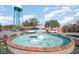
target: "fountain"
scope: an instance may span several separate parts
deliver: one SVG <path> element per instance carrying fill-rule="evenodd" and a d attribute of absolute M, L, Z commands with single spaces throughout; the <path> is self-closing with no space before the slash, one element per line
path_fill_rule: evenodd
<path fill-rule="evenodd" d="M 37 38 L 37 39 L 41 40 L 44 40 L 44 36 L 42 35 L 38 35 Z"/>
<path fill-rule="evenodd" d="M 9 51 L 10 50 L 12 51 L 10 52 L 17 53 L 58 53 L 56 54 L 61 53 L 59 54 L 64 53 L 71 53 L 73 50 L 75 45 L 73 40 L 70 38 L 57 34 L 50 33 L 46 33 L 42 32 L 41 27 L 42 26 L 37 27 L 39 28 L 39 31 L 35 33 L 30 33 L 18 36 L 11 38 L 10 37 L 7 41 Z"/>
<path fill-rule="evenodd" d="M 10 37 L 7 41 L 9 51 L 10 50 L 12 51 L 10 52 L 17 53 L 58 53 L 56 54 L 61 53 L 59 54 L 64 53 L 71 53 L 73 50 L 75 45 L 73 40 L 72 39 L 58 34 L 46 33 L 42 32 L 41 28 L 39 26 L 39 32 L 26 34 L 18 36 L 11 38 Z"/>
<path fill-rule="evenodd" d="M 8 46 L 7 46 L 10 51 L 14 53 L 21 53 L 19 54 L 24 53 L 22 54 L 27 53 L 58 53 L 56 54 L 61 53 L 71 53 L 73 50 L 75 45 L 73 40 L 69 38 L 59 35 L 53 34 L 44 33 L 40 34 L 36 33 L 30 33 L 32 34 L 27 34 L 18 36 L 11 38 L 10 37 L 7 41 Z"/>
<path fill-rule="evenodd" d="M 38 43 L 38 42 L 42 42 L 44 40 L 44 36 L 42 35 L 38 35 L 37 37 L 31 40 L 31 42 Z"/>
<path fill-rule="evenodd" d="M 75 46 L 74 40 L 71 39 L 73 38 L 68 38 L 68 37 L 57 34 L 47 33 L 46 32 L 44 33 L 41 29 L 41 25 L 38 26 L 39 30 L 39 31 L 35 33 L 30 33 L 18 36 L 14 37 L 8 38 L 7 42 L 7 46 L 10 51 L 14 53 L 18 53 L 20 54 L 24 53 L 22 54 L 27 53 L 50 53 L 61 54 L 65 53 L 63 54 L 70 53 L 73 51 L 73 50 Z"/>
<path fill-rule="evenodd" d="M 41 26 L 39 24 L 38 29 L 39 27 L 39 32 L 35 32 L 38 33 L 38 36 L 35 38 L 30 41 L 36 43 L 38 42 L 42 42 L 44 40 L 44 36 L 41 34 L 43 33 L 41 29 Z"/>

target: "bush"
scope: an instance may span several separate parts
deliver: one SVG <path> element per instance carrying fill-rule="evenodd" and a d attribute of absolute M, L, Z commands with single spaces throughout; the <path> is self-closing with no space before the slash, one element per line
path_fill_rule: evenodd
<path fill-rule="evenodd" d="M 3 38 L 7 38 L 7 35 L 3 35 Z"/>

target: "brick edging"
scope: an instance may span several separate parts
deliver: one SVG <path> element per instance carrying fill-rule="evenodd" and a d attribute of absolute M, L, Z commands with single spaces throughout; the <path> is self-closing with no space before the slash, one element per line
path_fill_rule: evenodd
<path fill-rule="evenodd" d="M 21 50 L 27 51 L 38 52 L 53 52 L 63 50 L 67 49 L 74 46 L 75 45 L 75 41 L 71 38 L 71 40 L 70 38 L 71 42 L 63 46 L 56 47 L 44 48 L 33 47 L 23 46 L 17 45 L 11 42 L 11 38 L 12 37 L 8 38 L 7 43 L 8 46 Z"/>

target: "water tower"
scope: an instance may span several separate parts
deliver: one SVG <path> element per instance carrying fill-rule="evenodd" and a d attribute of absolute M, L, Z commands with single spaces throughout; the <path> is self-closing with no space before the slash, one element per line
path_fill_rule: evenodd
<path fill-rule="evenodd" d="M 15 6 L 14 9 L 14 19 L 13 24 L 17 26 L 20 26 L 22 21 L 22 8 L 17 6 Z"/>

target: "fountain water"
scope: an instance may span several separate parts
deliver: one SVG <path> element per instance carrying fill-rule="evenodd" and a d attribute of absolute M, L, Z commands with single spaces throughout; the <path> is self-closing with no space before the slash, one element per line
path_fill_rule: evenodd
<path fill-rule="evenodd" d="M 37 43 L 38 42 L 42 42 L 44 40 L 44 36 L 40 34 L 37 36 L 37 37 L 32 39 L 31 42 Z"/>
<path fill-rule="evenodd" d="M 44 36 L 43 35 L 39 35 L 38 37 L 37 35 L 37 39 L 42 40 L 44 39 Z"/>
<path fill-rule="evenodd" d="M 37 37 L 31 40 L 31 42 L 37 43 L 38 42 L 42 42 L 44 40 L 44 36 L 42 34 L 41 26 L 39 24 L 38 29 L 39 27 L 39 32 L 35 32 L 38 33 Z"/>

